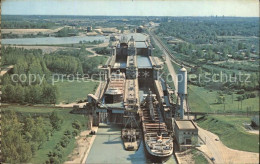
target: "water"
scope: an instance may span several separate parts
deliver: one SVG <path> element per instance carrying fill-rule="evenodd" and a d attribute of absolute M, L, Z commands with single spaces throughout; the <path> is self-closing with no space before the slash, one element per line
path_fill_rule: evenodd
<path fill-rule="evenodd" d="M 142 141 L 139 148 L 136 152 L 134 151 L 125 151 L 123 145 L 121 138 L 121 129 L 120 127 L 116 125 L 112 125 L 100 124 L 95 140 L 89 153 L 86 163 L 128 163 L 139 164 L 150 163 L 155 162 L 148 158 L 144 148 L 143 142 Z M 176 164 L 176 160 L 172 157 L 165 163 L 170 164 Z"/>
<path fill-rule="evenodd" d="M 26 45 L 42 45 L 59 44 L 73 44 L 78 43 L 81 41 L 89 41 L 100 40 L 106 42 L 108 42 L 108 37 L 104 36 L 75 36 L 71 37 L 52 37 L 34 38 L 24 38 L 6 39 L 2 39 L 2 44 L 9 44 Z"/>
<path fill-rule="evenodd" d="M 98 36 L 81 36 L 63 37 L 51 37 L 33 38 L 20 38 L 6 39 L 2 39 L 2 44 L 10 44 L 15 45 L 13 44 L 20 45 L 42 45 L 61 44 L 73 44 L 78 43 L 81 41 L 89 41 L 100 40 L 106 42 L 110 41 L 109 40 L 109 36 L 104 36 L 100 35 Z M 147 35 L 146 34 L 136 33 L 130 33 L 125 35 L 128 39 L 130 39 L 132 35 L 136 41 L 144 41 L 147 39 Z M 118 34 L 120 40 L 123 34 Z"/>
<path fill-rule="evenodd" d="M 145 56 L 137 56 L 137 62 L 138 68 L 152 68 L 152 66 L 151 62 L 149 58 Z"/>

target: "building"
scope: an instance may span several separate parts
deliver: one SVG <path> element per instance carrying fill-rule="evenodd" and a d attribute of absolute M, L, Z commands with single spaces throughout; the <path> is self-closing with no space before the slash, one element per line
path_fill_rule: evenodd
<path fill-rule="evenodd" d="M 92 26 L 88 26 L 87 28 L 87 32 L 92 32 Z"/>
<path fill-rule="evenodd" d="M 112 36 L 111 34 L 110 39 L 109 41 L 114 42 L 119 40 L 117 36 L 113 35 Z"/>
<path fill-rule="evenodd" d="M 192 120 L 175 120 L 174 123 L 174 131 L 176 139 L 176 141 L 180 150 L 181 151 L 191 147 L 197 144 L 198 140 L 198 129 Z"/>
<path fill-rule="evenodd" d="M 144 29 L 144 27 L 142 26 L 138 26 L 136 29 L 137 34 L 138 33 L 142 33 Z"/>

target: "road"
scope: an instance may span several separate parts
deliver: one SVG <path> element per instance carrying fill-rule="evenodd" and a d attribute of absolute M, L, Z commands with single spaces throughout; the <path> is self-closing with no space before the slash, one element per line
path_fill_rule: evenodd
<path fill-rule="evenodd" d="M 155 43 L 160 49 L 164 54 L 165 58 L 165 62 L 168 68 L 169 72 L 172 77 L 175 89 L 175 95 L 177 98 L 178 84 L 178 80 L 177 75 L 175 71 L 173 65 L 172 67 L 172 62 L 176 63 L 177 65 L 181 65 L 181 64 L 173 60 L 171 56 L 173 56 L 173 55 L 169 53 L 165 47 L 166 46 L 162 46 L 163 42 L 159 43 L 159 38 L 156 39 L 156 37 L 154 33 L 149 30 L 149 33 L 153 39 Z M 184 109 L 186 113 L 187 111 L 187 103 L 185 98 L 184 103 Z M 185 116 L 185 118 L 188 118 L 188 116 Z"/>
<path fill-rule="evenodd" d="M 149 32 L 150 35 L 153 39 L 155 43 L 156 45 L 157 43 L 157 45 L 164 54 L 166 60 L 165 61 L 166 64 L 168 68 L 169 72 L 172 77 L 175 89 L 177 91 L 178 86 L 178 82 L 176 73 L 173 66 L 172 65 L 171 60 L 168 53 L 167 52 L 158 41 L 158 40 L 154 38 L 156 37 L 151 31 L 150 29 Z M 176 97 L 177 96 L 177 92 L 175 92 Z"/>
<path fill-rule="evenodd" d="M 198 126 L 199 132 L 199 136 L 204 140 L 206 144 L 198 148 L 203 152 L 209 157 L 214 157 L 215 159 L 215 163 L 223 164 L 224 163 L 246 163 L 257 164 L 259 161 L 259 154 L 257 153 L 248 152 L 231 149 L 227 147 L 220 141 L 218 136 L 214 134 L 199 127 Z M 218 141 L 215 140 L 217 139 Z"/>
<path fill-rule="evenodd" d="M 224 163 L 223 154 L 223 153 L 219 147 L 219 145 L 220 141 L 218 141 L 214 140 L 217 139 L 219 140 L 219 138 L 211 133 L 197 126 L 198 127 L 198 131 L 199 135 L 200 136 L 203 141 L 204 139 L 205 145 L 202 145 L 199 149 L 201 150 L 211 158 L 212 157 L 216 158 L 215 159 L 215 163 Z"/>

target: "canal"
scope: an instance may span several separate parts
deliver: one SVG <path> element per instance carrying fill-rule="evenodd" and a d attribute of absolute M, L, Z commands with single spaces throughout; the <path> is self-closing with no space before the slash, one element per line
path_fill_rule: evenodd
<path fill-rule="evenodd" d="M 97 135 L 90 151 L 88 157 L 86 161 L 87 164 L 92 163 L 129 163 L 138 164 L 151 163 L 155 161 L 148 160 L 150 159 L 146 156 L 148 156 L 145 151 L 144 146 L 142 141 L 141 144 L 138 150 L 139 151 L 126 151 L 124 150 L 121 138 L 121 127 L 117 125 L 114 125 L 100 124 L 98 131 L 96 135 Z M 175 164 L 177 163 L 173 155 L 167 162 L 164 163 L 169 164 Z"/>

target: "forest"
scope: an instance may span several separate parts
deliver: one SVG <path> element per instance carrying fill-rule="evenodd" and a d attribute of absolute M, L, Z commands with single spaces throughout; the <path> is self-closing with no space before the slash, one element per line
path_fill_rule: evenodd
<path fill-rule="evenodd" d="M 259 27 L 257 18 L 216 18 L 171 18 L 169 22 L 162 22 L 157 30 L 157 34 L 159 33 L 168 34 L 168 36 L 174 36 L 178 38 L 182 39 L 188 42 L 196 44 L 202 44 L 220 42 L 217 36 L 235 36 L 239 35 L 251 37 L 249 36 L 255 36 L 259 37 L 258 29 Z"/>
<path fill-rule="evenodd" d="M 205 87 L 209 89 L 224 90 L 238 90 L 243 89 L 246 91 L 250 91 L 257 90 L 259 86 L 259 75 L 258 71 L 259 63 L 259 47 L 258 18 L 243 18 L 221 17 L 210 17 L 192 18 L 168 18 L 167 20 L 163 20 L 159 27 L 155 31 L 155 32 L 167 46 L 178 60 L 188 63 L 195 66 L 189 74 L 201 76 L 200 81 L 195 82 L 191 82 L 192 84 Z M 226 74 L 231 77 L 235 77 L 240 72 L 246 74 L 250 74 L 250 83 L 240 82 L 233 83 L 231 82 L 221 82 L 217 83 L 213 82 L 205 82 L 205 76 L 211 77 L 215 74 L 219 74 L 221 73 Z M 170 44 L 169 41 L 173 41 L 180 38 L 181 42 Z M 246 77 L 244 76 L 242 81 L 244 81 Z"/>
<path fill-rule="evenodd" d="M 79 50 L 59 51 L 48 54 L 43 54 L 42 50 L 30 50 L 19 48 L 9 47 L 3 46 L 2 51 L 2 66 L 15 65 L 12 74 L 18 76 L 14 76 L 7 74 L 5 74 L 2 79 L 2 98 L 3 102 L 19 103 L 42 104 L 54 104 L 56 103 L 59 92 L 56 87 L 51 84 L 51 76 L 53 73 L 64 74 L 65 76 L 79 74 L 83 77 L 83 74 L 88 74 L 99 73 L 97 68 L 99 64 L 103 63 L 102 58 L 88 58 L 89 53 L 83 48 Z M 39 78 L 32 82 L 28 81 L 31 74 L 36 75 L 43 78 L 42 80 Z M 25 79 L 23 80 L 17 77 L 22 77 Z"/>
<path fill-rule="evenodd" d="M 7 163 L 40 163 L 47 163 L 45 164 L 53 163 L 58 164 L 64 162 L 74 146 L 75 136 L 77 136 L 82 129 L 87 127 L 86 126 L 87 117 L 80 117 L 77 115 L 70 115 L 69 110 L 65 109 L 60 110 L 59 108 L 33 107 L 9 106 L 5 106 L 1 114 L 3 116 L 2 120 L 3 126 L 1 127 L 2 133 L 2 137 L 1 146 L 3 161 Z"/>

